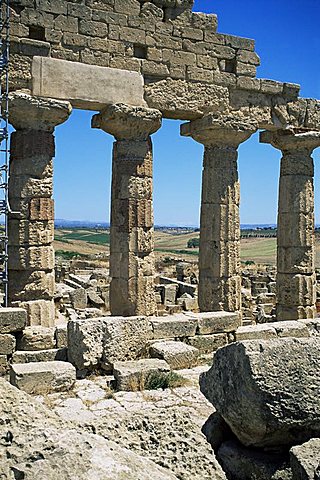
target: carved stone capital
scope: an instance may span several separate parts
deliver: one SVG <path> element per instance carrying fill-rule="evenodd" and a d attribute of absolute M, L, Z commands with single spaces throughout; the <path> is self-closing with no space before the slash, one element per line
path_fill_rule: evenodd
<path fill-rule="evenodd" d="M 14 92 L 9 95 L 9 121 L 16 130 L 29 130 L 53 132 L 55 127 L 65 122 L 70 116 L 72 109 L 70 102 L 32 96 L 23 92 Z"/>
<path fill-rule="evenodd" d="M 294 131 L 296 130 L 288 130 L 266 131 L 260 133 L 260 143 L 268 143 L 280 150 L 284 153 L 298 152 L 304 152 L 309 155 L 311 154 L 314 149 L 320 146 L 320 131 L 308 131 L 301 133 Z"/>
<path fill-rule="evenodd" d="M 181 125 L 181 129 L 180 131 L 182 136 L 189 136 L 198 142 L 207 146 L 221 146 L 238 148 L 238 146 L 249 138 L 258 129 L 258 125 L 254 120 L 240 119 L 231 115 L 218 117 L 213 114 L 208 114 L 200 119 Z"/>
<path fill-rule="evenodd" d="M 112 135 L 118 140 L 145 140 L 159 129 L 161 125 L 162 116 L 160 111 L 143 107 L 134 106 L 130 106 L 122 104 L 116 104 L 108 106 L 100 113 L 93 116 L 92 121 L 92 128 L 99 128 Z"/>

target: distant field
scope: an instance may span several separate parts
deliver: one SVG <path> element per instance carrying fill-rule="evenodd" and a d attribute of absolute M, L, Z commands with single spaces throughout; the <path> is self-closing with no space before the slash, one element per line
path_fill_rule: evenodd
<path fill-rule="evenodd" d="M 60 250 L 72 252 L 77 252 L 81 254 L 91 254 L 109 251 L 110 234 L 104 230 L 68 229 L 57 229 L 55 232 L 55 240 L 54 245 L 56 250 Z M 253 261 L 256 263 L 275 264 L 276 260 L 276 238 L 250 238 L 241 240 L 241 261 Z M 198 254 L 198 249 L 193 248 L 187 249 L 188 240 L 199 237 L 199 233 L 195 232 L 184 234 L 172 234 L 159 231 L 155 231 L 155 247 L 157 252 L 166 253 L 177 254 L 194 259 Z M 316 240 L 316 266 L 320 268 L 320 239 L 317 235 Z"/>

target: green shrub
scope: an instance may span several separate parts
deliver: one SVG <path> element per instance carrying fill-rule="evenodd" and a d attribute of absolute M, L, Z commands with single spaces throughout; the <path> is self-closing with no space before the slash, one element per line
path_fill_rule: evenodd
<path fill-rule="evenodd" d="M 175 372 L 171 372 L 167 373 L 163 372 L 152 372 L 147 378 L 145 382 L 144 389 L 149 390 L 153 390 L 171 388 L 175 388 L 183 386 L 187 383 L 187 380 L 183 377 Z"/>

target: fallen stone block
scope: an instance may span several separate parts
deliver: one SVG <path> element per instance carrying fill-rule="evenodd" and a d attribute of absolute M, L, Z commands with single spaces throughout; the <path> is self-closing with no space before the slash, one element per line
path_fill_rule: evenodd
<path fill-rule="evenodd" d="M 173 315 L 165 317 L 159 318 L 154 318 L 150 319 L 151 324 L 153 331 L 153 339 L 173 338 L 177 338 L 194 336 L 196 334 L 197 324 L 197 320 L 188 316 L 184 314 L 179 315 Z"/>
<path fill-rule="evenodd" d="M 0 355 L 10 355 L 14 352 L 16 345 L 16 340 L 14 336 L 9 334 L 0 334 Z"/>
<path fill-rule="evenodd" d="M 17 332 L 22 330 L 25 328 L 27 321 L 27 314 L 25 310 L 21 308 L 13 308 L 7 307 L 9 308 L 0 308 L 0 334 L 3 334 Z"/>
<path fill-rule="evenodd" d="M 105 306 L 105 302 L 103 300 L 95 291 L 91 290 L 89 290 L 87 294 L 88 296 L 88 301 L 93 307 L 97 308 L 101 308 Z"/>
<path fill-rule="evenodd" d="M 225 332 L 230 332 L 234 331 L 241 325 L 241 321 L 239 313 L 221 312 L 201 312 L 203 313 L 196 314 L 195 318 L 197 318 L 198 324 L 198 333 L 202 335 L 218 333 Z"/>
<path fill-rule="evenodd" d="M 164 341 L 162 342 L 156 342 L 151 345 L 150 349 L 150 353 L 151 357 L 155 358 L 159 358 L 165 360 L 169 364 L 171 368 L 177 370 L 187 368 L 191 368 L 197 365 L 197 361 L 199 354 L 199 350 L 183 342 L 173 341 Z"/>
<path fill-rule="evenodd" d="M 299 321 L 292 320 L 294 321 L 281 321 L 268 323 L 269 326 L 275 329 L 279 337 L 294 337 L 298 338 L 309 337 L 310 335 L 308 328 L 305 324 Z"/>
<path fill-rule="evenodd" d="M 273 340 L 254 340 L 234 343 L 218 350 L 215 355 L 211 369 L 200 377 L 200 386 L 202 392 L 224 419 L 238 439 L 246 446 L 263 447 L 292 445 L 320 435 L 320 397 L 316 393 L 320 388 L 320 341 L 316 338 L 280 338 Z"/>
<path fill-rule="evenodd" d="M 57 348 L 67 348 L 68 346 L 68 336 L 67 325 L 60 325 L 56 327 L 55 334 L 56 344 Z"/>
<path fill-rule="evenodd" d="M 277 338 L 277 330 L 268 324 L 258 324 L 256 325 L 242 326 L 237 329 L 235 333 L 236 341 L 251 340 L 259 339 L 264 340 L 268 340 L 273 338 Z"/>
<path fill-rule="evenodd" d="M 293 480 L 318 480 L 320 477 L 320 438 L 314 438 L 301 445 L 291 448 L 290 453 L 290 463 L 293 475 Z"/>
<path fill-rule="evenodd" d="M 87 293 L 85 289 L 83 288 L 77 288 L 71 292 L 70 293 L 70 298 L 72 306 L 75 309 L 85 309 L 87 306 Z"/>
<path fill-rule="evenodd" d="M 80 371 L 89 370 L 97 366 L 103 368 L 108 371 L 112 371 L 113 363 L 117 361 L 135 360 L 146 356 L 147 350 L 147 345 L 152 336 L 152 331 L 150 323 L 148 319 L 144 317 L 101 317 L 99 318 L 71 321 L 68 324 L 68 353 L 69 359 L 76 367 Z"/>
<path fill-rule="evenodd" d="M 30 394 L 40 394 L 60 391 L 69 390 L 73 385 L 76 379 L 76 371 L 73 365 L 66 362 L 55 361 L 51 362 L 46 362 L 18 364 L 11 365 L 10 374 L 10 383 L 20 389 Z"/>
<path fill-rule="evenodd" d="M 136 360 L 147 356 L 148 348 L 148 343 L 152 337 L 152 330 L 150 322 L 147 317 L 139 316 L 134 317 L 106 317 L 105 326 L 105 330 L 103 340 L 103 357 L 102 361 L 104 369 L 108 371 L 112 370 L 114 362 L 119 361 Z"/>
<path fill-rule="evenodd" d="M 312 336 L 320 336 L 320 319 L 318 318 L 314 318 L 316 319 L 303 319 L 297 320 L 302 323 L 308 328 L 311 337 Z"/>
<path fill-rule="evenodd" d="M 103 342 L 105 327 L 105 318 L 94 318 L 96 319 L 80 320 L 72 320 L 68 322 L 68 360 L 80 371 L 89 370 L 100 365 L 103 353 Z"/>
<path fill-rule="evenodd" d="M 17 339 L 17 350 L 23 350 L 32 351 L 53 349 L 56 347 L 55 336 L 55 329 L 52 327 L 31 326 L 25 328 L 21 335 Z"/>
<path fill-rule="evenodd" d="M 12 359 L 12 363 L 18 363 L 41 362 L 62 361 L 67 362 L 67 348 L 62 348 L 60 349 L 43 350 L 35 351 L 17 351 L 13 353 Z"/>
<path fill-rule="evenodd" d="M 113 372 L 116 382 L 116 387 L 118 390 L 131 391 L 137 391 L 144 390 L 147 386 L 148 377 L 152 374 L 170 372 L 170 367 L 166 361 L 152 358 L 153 359 L 144 359 L 135 361 L 121 362 L 114 362 Z"/>
<path fill-rule="evenodd" d="M 211 353 L 216 351 L 217 349 L 222 347 L 228 344 L 228 339 L 227 334 L 223 333 L 218 334 L 206 335 L 197 335 L 193 337 L 188 338 L 187 341 L 188 344 L 198 349 L 201 354 Z"/>

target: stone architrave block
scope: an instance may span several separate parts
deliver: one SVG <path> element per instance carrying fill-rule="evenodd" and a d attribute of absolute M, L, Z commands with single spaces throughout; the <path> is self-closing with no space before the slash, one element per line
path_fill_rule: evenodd
<path fill-rule="evenodd" d="M 21 308 L 16 308 L 9 307 L 5 308 L 0 308 L 0 334 L 11 333 L 21 331 L 25 328 L 27 321 L 27 313 L 25 309 Z"/>
<path fill-rule="evenodd" d="M 67 362 L 54 361 L 52 362 L 43 362 L 19 364 L 15 364 L 11 365 L 10 374 L 10 383 L 20 389 L 30 394 L 40 394 L 47 393 L 70 390 L 76 379 L 76 371 L 73 365 Z"/>
<path fill-rule="evenodd" d="M 55 333 L 55 328 L 48 328 L 40 326 L 29 326 L 24 329 L 21 336 L 18 337 L 17 342 L 17 350 L 36 351 L 43 350 L 52 349 L 56 348 Z"/>
<path fill-rule="evenodd" d="M 0 334 L 0 355 L 10 355 L 14 352 L 16 345 L 16 340 L 14 336 L 9 334 Z"/>
<path fill-rule="evenodd" d="M 144 359 L 133 361 L 115 362 L 113 368 L 113 374 L 115 378 L 117 389 L 127 391 L 136 391 L 145 389 L 147 379 L 150 375 L 155 374 L 169 373 L 171 369 L 169 365 L 166 361 L 152 358 L 153 359 Z"/>
<path fill-rule="evenodd" d="M 301 445 L 294 446 L 290 451 L 290 463 L 293 475 L 293 480 L 318 480 L 320 473 L 320 438 L 314 438 Z"/>
<path fill-rule="evenodd" d="M 159 358 L 165 360 L 169 364 L 172 369 L 186 369 L 191 368 L 197 365 L 197 361 L 199 353 L 199 350 L 183 342 L 173 341 L 166 340 L 168 341 L 157 342 L 153 343 L 150 348 L 150 353 L 151 357 L 155 358 Z"/>
<path fill-rule="evenodd" d="M 150 319 L 153 331 L 153 338 L 156 339 L 184 337 L 191 337 L 196 334 L 197 324 L 197 319 L 187 315 L 182 314 L 180 315 L 175 315 L 163 317 L 154 318 Z"/>
<path fill-rule="evenodd" d="M 223 332 L 230 332 L 234 331 L 241 325 L 241 321 L 239 313 L 225 312 L 203 312 L 196 315 L 198 323 L 198 333 L 202 335 L 213 334 Z"/>
<path fill-rule="evenodd" d="M 224 419 L 241 443 L 249 447 L 279 447 L 302 443 L 313 437 L 320 437 L 320 396 L 315 394 L 320 388 L 319 366 L 320 362 L 320 342 L 318 338 L 280 338 L 273 340 L 250 340 L 230 344 L 216 352 L 211 369 L 200 377 L 200 387 L 202 392 Z"/>
<path fill-rule="evenodd" d="M 143 77 L 138 73 L 133 71 L 90 65 L 62 60 L 33 56 L 32 73 L 33 94 L 38 96 L 68 100 L 76 107 L 92 110 L 100 110 L 107 104 L 112 104 L 121 103 L 136 106 L 145 106 L 143 83 Z M 72 84 L 69 82 L 72 77 Z M 91 87 L 95 84 L 95 88 Z"/>

